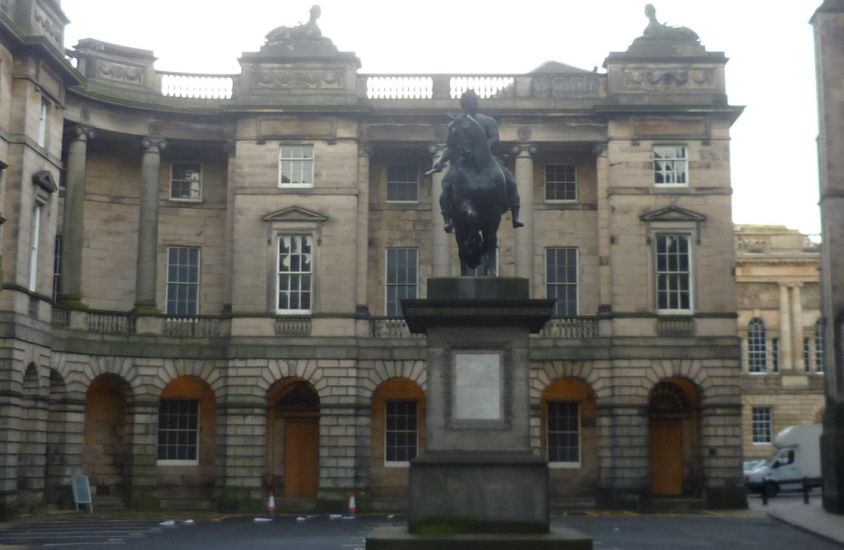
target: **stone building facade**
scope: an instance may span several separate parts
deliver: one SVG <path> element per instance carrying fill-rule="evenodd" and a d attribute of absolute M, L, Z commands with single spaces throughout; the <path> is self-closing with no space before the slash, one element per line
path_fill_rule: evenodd
<path fill-rule="evenodd" d="M 745 459 L 766 458 L 773 453 L 772 442 L 777 433 L 788 426 L 822 421 L 824 409 L 824 376 L 825 364 L 819 283 L 820 245 L 798 231 L 781 226 L 738 225 L 735 230 L 738 331 L 742 341 L 742 418 Z"/>
<path fill-rule="evenodd" d="M 531 342 L 532 447 L 550 460 L 552 498 L 634 506 L 677 495 L 711 506 L 742 506 L 741 352 L 737 335 L 728 131 L 742 110 L 726 101 L 723 53 L 707 51 L 690 31 L 653 23 L 625 52 L 609 53 L 603 74 L 550 63 L 527 75 L 362 75 L 355 54 L 339 51 L 311 25 L 275 29 L 258 52 L 244 53 L 237 76 L 202 76 L 156 72 L 152 52 L 87 39 L 76 44 L 69 61 L 61 55 L 61 37 L 45 36 L 32 11 L 48 16 L 58 30 L 66 20 L 54 0 L 16 0 L 13 18 L 1 18 L 0 147 L 3 173 L 0 421 L 9 435 L 0 446 L 0 508 L 6 516 L 46 504 L 67 504 L 68 476 L 79 471 L 89 476 L 96 501 L 151 507 L 202 506 L 231 510 L 258 508 L 271 489 L 284 505 L 301 507 L 344 501 L 354 489 L 365 506 L 394 506 L 406 495 L 408 463 L 425 444 L 425 340 L 410 335 L 399 312 L 401 297 L 425 297 L 427 278 L 457 274 L 455 246 L 442 229 L 437 201 L 443 174 L 426 175 L 462 93 L 471 87 L 482 97 L 481 110 L 499 120 L 502 155 L 517 179 L 525 229 L 501 224 L 498 274 L 529 278 L 533 297 L 557 297 L 556 317 Z"/>

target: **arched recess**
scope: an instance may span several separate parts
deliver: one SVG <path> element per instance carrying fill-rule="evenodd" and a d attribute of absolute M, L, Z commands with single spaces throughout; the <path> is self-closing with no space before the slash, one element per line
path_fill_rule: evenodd
<path fill-rule="evenodd" d="M 277 496 L 295 498 L 316 498 L 319 487 L 319 430 L 320 398 L 314 386 L 302 378 L 294 377 L 278 381 L 269 388 L 267 395 L 266 466 L 266 485 Z"/>
<path fill-rule="evenodd" d="M 700 392 L 694 384 L 684 378 L 674 377 L 660 381 L 654 386 L 649 395 L 650 483 L 651 494 L 655 496 L 698 496 L 702 488 L 702 462 L 700 440 Z"/>
<path fill-rule="evenodd" d="M 65 380 L 57 370 L 51 368 L 50 372 L 47 411 L 47 422 L 46 463 L 45 472 L 46 482 L 45 499 L 47 503 L 61 507 L 67 507 L 72 504 L 69 493 L 65 488 L 69 485 L 71 472 L 67 470 L 67 412 L 66 407 L 67 391 Z"/>
<path fill-rule="evenodd" d="M 82 473 L 86 474 L 93 488 L 93 496 L 102 501 L 113 501 L 125 503 L 129 493 L 132 431 L 131 424 L 134 396 L 128 382 L 117 374 L 105 373 L 94 378 L 87 389 L 85 404 L 85 419 L 83 431 Z"/>
<path fill-rule="evenodd" d="M 193 376 L 179 376 L 170 381 L 162 390 L 159 401 L 156 456 L 157 476 L 161 506 L 167 508 L 183 507 L 189 505 L 195 508 L 210 507 L 214 492 L 217 419 L 217 405 L 215 393 L 204 380 Z"/>
<path fill-rule="evenodd" d="M 401 498 L 407 495 L 409 479 L 409 461 L 416 457 L 425 446 L 426 396 L 421 386 L 413 380 L 406 378 L 391 378 L 378 386 L 373 394 L 371 416 L 370 459 L 370 487 L 374 497 L 381 499 Z"/>
<path fill-rule="evenodd" d="M 540 402 L 541 448 L 544 455 L 549 461 L 550 478 L 549 483 L 550 497 L 568 497 L 582 495 L 593 495 L 597 489 L 598 471 L 597 435 L 596 417 L 597 409 L 595 396 L 591 388 L 582 380 L 571 376 L 552 380 L 541 394 Z"/>
<path fill-rule="evenodd" d="M 38 367 L 34 363 L 30 363 L 24 373 L 21 405 L 20 428 L 17 476 L 17 485 L 19 509 L 23 512 L 30 513 L 41 504 L 44 496 L 44 474 L 46 435 L 46 409 L 43 397 L 40 395 Z"/>

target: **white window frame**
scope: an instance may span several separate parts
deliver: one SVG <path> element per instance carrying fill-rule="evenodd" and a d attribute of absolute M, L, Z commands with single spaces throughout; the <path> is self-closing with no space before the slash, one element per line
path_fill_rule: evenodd
<path fill-rule="evenodd" d="M 192 246 L 167 246 L 167 255 L 165 265 L 165 311 L 167 315 L 178 316 L 184 316 L 199 315 L 200 311 L 200 297 L 202 265 L 201 248 Z M 170 252 L 174 249 L 197 249 L 197 273 L 195 285 L 197 289 L 196 307 L 194 313 L 169 313 L 168 307 L 169 303 L 170 285 L 190 285 L 195 284 L 182 281 L 170 281 Z"/>
<path fill-rule="evenodd" d="M 773 441 L 773 408 L 769 406 L 751 406 L 751 440 L 753 445 L 761 445 L 770 446 Z M 757 433 L 756 426 L 762 423 L 767 423 L 767 440 L 757 440 Z M 757 411 L 761 417 L 763 414 L 768 418 L 761 418 L 757 419 Z"/>
<path fill-rule="evenodd" d="M 201 162 L 189 161 L 173 161 L 170 166 L 171 170 L 170 177 L 170 193 L 169 200 L 175 202 L 201 203 L 203 196 L 204 166 Z M 177 165 L 184 165 L 187 164 L 199 166 L 198 197 L 195 198 L 191 197 L 175 197 L 173 196 L 175 176 L 174 172 Z M 177 180 L 181 183 L 191 183 L 185 180 Z"/>
<path fill-rule="evenodd" d="M 275 244 L 275 281 L 274 308 L 277 315 L 310 315 L 314 310 L 315 290 L 314 286 L 315 280 L 314 260 L 315 252 L 315 239 L 311 233 L 293 232 L 280 232 L 276 235 Z M 282 273 L 280 270 L 280 248 L 282 239 L 286 237 L 304 239 L 308 239 L 310 244 L 310 271 L 306 272 L 300 271 L 286 273 L 293 275 L 302 275 L 306 273 L 309 277 L 309 281 L 310 307 L 306 309 L 283 309 L 279 308 L 279 296 L 281 291 L 280 284 L 280 278 Z M 301 282 L 299 291 L 301 293 Z"/>
<path fill-rule="evenodd" d="M 388 317 L 398 317 L 401 315 L 391 316 L 389 309 L 389 296 L 390 288 L 396 286 L 410 286 L 407 284 L 389 283 L 389 259 L 391 250 L 397 251 L 404 250 L 408 251 L 412 249 L 415 253 L 415 268 L 416 279 L 413 285 L 415 291 L 413 298 L 417 297 L 419 293 L 419 249 L 414 247 L 390 247 L 385 250 L 385 259 L 384 266 L 385 270 L 384 281 L 385 292 L 384 309 L 384 315 Z"/>
<path fill-rule="evenodd" d="M 415 204 L 419 202 L 419 170 L 418 165 L 411 163 L 394 163 L 386 166 L 386 202 L 393 204 Z M 400 184 L 408 184 L 413 183 L 415 187 L 415 191 L 416 198 L 411 200 L 395 199 L 390 198 L 390 182 Z M 415 179 L 411 181 L 390 180 L 390 166 L 395 167 L 412 167 L 415 171 Z"/>
<path fill-rule="evenodd" d="M 48 114 L 49 110 L 49 103 L 46 99 L 42 97 L 40 107 L 37 134 L 37 143 L 39 147 L 45 147 L 47 139 Z"/>
<path fill-rule="evenodd" d="M 762 319 L 758 317 L 754 317 L 747 322 L 747 347 L 748 373 L 754 375 L 764 375 L 768 374 L 767 346 L 767 329 Z M 754 371 L 755 361 L 761 360 L 761 369 Z M 756 330 L 761 330 L 761 334 L 755 334 Z"/>
<path fill-rule="evenodd" d="M 383 462 L 385 467 L 398 468 L 405 468 L 409 467 L 410 461 L 392 461 L 388 460 L 387 455 L 388 444 L 387 443 L 387 434 L 388 430 L 387 426 L 388 408 L 388 404 L 392 402 L 413 403 L 416 408 L 416 428 L 414 432 L 416 453 L 414 458 L 419 455 L 419 401 L 410 399 L 388 399 L 384 401 L 384 423 L 383 432 L 384 436 L 383 453 Z M 408 430 L 404 430 L 406 433 Z"/>
<path fill-rule="evenodd" d="M 694 240 L 691 234 L 685 231 L 674 231 L 667 230 L 654 232 L 654 242 L 652 247 L 654 276 L 653 281 L 655 310 L 658 314 L 669 315 L 690 315 L 694 313 L 695 305 L 695 274 L 694 251 Z M 688 258 L 688 270 L 687 268 L 688 284 L 689 306 L 687 310 L 680 308 L 675 309 L 659 308 L 659 278 L 660 274 L 666 274 L 670 275 L 673 272 L 663 272 L 659 271 L 658 266 L 659 257 L 658 248 L 659 238 L 669 236 L 685 238 L 687 242 Z"/>
<path fill-rule="evenodd" d="M 550 285 L 559 286 L 575 286 L 575 304 L 576 312 L 572 315 L 568 315 L 565 317 L 572 317 L 580 315 L 580 265 L 581 261 L 580 256 L 580 251 L 578 247 L 553 246 L 555 247 L 545 247 L 544 271 L 546 295 L 548 297 L 548 290 Z M 548 252 L 551 250 L 571 250 L 575 250 L 575 283 L 551 283 L 547 280 L 548 268 Z M 555 301 L 554 309 L 556 317 L 557 305 Z"/>
<path fill-rule="evenodd" d="M 661 144 L 653 144 L 651 154 L 652 160 L 651 167 L 653 184 L 658 187 L 688 187 L 690 184 L 689 147 L 685 144 Z M 682 147 L 685 157 L 663 156 L 662 161 L 676 164 L 681 163 L 684 169 L 685 182 L 657 182 L 657 173 L 667 174 L 672 173 L 664 170 L 658 171 L 656 166 L 657 160 L 656 155 L 658 149 L 676 149 Z"/>
<path fill-rule="evenodd" d="M 45 205 L 39 201 L 36 201 L 32 210 L 31 221 L 29 269 L 28 285 L 28 289 L 33 292 L 37 291 L 39 260 L 41 221 L 43 210 Z"/>
<path fill-rule="evenodd" d="M 158 414 L 158 423 L 156 433 L 156 466 L 195 466 L 199 464 L 201 448 L 201 443 L 200 439 L 201 433 L 201 402 L 197 399 L 171 398 L 160 399 Z M 196 403 L 196 447 L 195 451 L 196 459 L 158 459 L 159 446 L 158 439 L 159 432 L 161 431 L 160 424 L 160 415 L 161 411 L 160 404 L 164 401 L 188 401 Z"/>
<path fill-rule="evenodd" d="M 570 400 L 546 400 L 545 439 L 546 455 L 548 462 L 550 468 L 569 469 L 576 469 L 582 466 L 583 451 L 582 444 L 582 425 L 581 402 Z M 550 455 L 550 438 L 551 434 L 550 425 L 550 407 L 551 403 L 558 403 L 575 404 L 577 415 L 577 421 L 578 461 L 552 461 Z"/>
<path fill-rule="evenodd" d="M 545 163 L 544 170 L 544 176 L 543 180 L 544 184 L 544 198 L 546 203 L 560 203 L 567 204 L 576 203 L 578 200 L 578 174 L 577 165 L 574 163 L 555 162 Z M 563 199 L 549 198 L 548 175 L 548 166 L 559 166 L 570 167 L 573 169 L 574 177 L 572 183 L 574 190 L 574 198 L 570 199 Z M 566 184 L 570 182 L 551 182 L 554 183 Z"/>
<path fill-rule="evenodd" d="M 294 144 L 283 144 L 279 146 L 278 181 L 279 188 L 310 188 L 314 187 L 315 161 L 315 148 L 313 144 Z M 303 182 L 282 182 L 284 174 L 283 167 L 285 162 L 290 162 L 291 166 L 296 163 L 302 163 L 302 167 L 309 164 L 309 169 L 301 171 Z M 307 158 L 303 156 L 299 157 L 290 156 L 292 149 L 302 149 L 305 148 L 310 148 L 311 156 Z M 285 151 L 289 152 L 285 157 Z"/>

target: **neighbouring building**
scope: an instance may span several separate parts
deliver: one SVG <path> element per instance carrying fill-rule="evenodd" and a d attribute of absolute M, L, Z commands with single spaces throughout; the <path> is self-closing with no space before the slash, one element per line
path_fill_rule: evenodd
<path fill-rule="evenodd" d="M 742 341 L 742 420 L 744 440 L 744 455 L 745 459 L 766 458 L 773 453 L 773 440 L 778 432 L 788 426 L 822 421 L 824 407 L 824 370 L 823 323 L 821 319 L 819 277 L 820 245 L 808 236 L 782 226 L 737 225 L 735 229 L 738 331 Z"/>
<path fill-rule="evenodd" d="M 425 296 L 428 277 L 457 275 L 456 248 L 443 228 L 437 202 L 443 174 L 426 175 L 463 91 L 472 88 L 482 97 L 481 110 L 499 121 L 502 154 L 517 179 L 525 228 L 514 231 L 506 219 L 499 234 L 498 274 L 529 278 L 533 296 L 557 298 L 555 317 L 531 342 L 532 447 L 550 462 L 551 498 L 633 506 L 676 495 L 713 507 L 745 505 L 742 478 L 741 350 L 737 332 L 729 151 L 730 127 L 742 111 L 726 100 L 724 53 L 707 51 L 691 30 L 651 22 L 625 52 L 610 52 L 600 73 L 551 62 L 526 75 L 362 75 L 357 57 L 322 37 L 315 22 L 272 30 L 260 50 L 242 54 L 240 75 L 190 75 L 156 71 L 153 53 L 85 38 L 64 57 L 62 30 L 66 20 L 56 0 L 0 1 L 0 138 L 3 290 L 0 294 L 0 422 L 6 435 L 0 447 L 0 510 L 5 516 L 46 504 L 67 505 L 69 475 L 88 474 L 96 502 L 149 507 L 204 506 L 228 510 L 256 509 L 271 489 L 283 505 L 302 507 L 345 500 L 353 489 L 366 507 L 404 503 L 409 463 L 425 445 L 425 341 L 410 335 L 401 317 L 401 298 Z"/>
<path fill-rule="evenodd" d="M 823 316 L 827 321 L 825 325 L 826 387 L 827 404 L 824 417 L 824 431 L 821 444 L 824 510 L 844 515 L 844 359 L 844 263 L 844 48 L 844 0 L 825 0 L 812 17 L 811 22 L 814 27 L 819 116 L 819 190 L 823 243 L 821 255 L 821 280 Z"/>

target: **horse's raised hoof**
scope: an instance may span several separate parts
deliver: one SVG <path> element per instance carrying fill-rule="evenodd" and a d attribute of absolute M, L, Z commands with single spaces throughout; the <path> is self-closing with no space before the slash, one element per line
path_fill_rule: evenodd
<path fill-rule="evenodd" d="M 519 228 L 524 226 L 524 223 L 514 219 L 512 222 L 513 229 L 514 228 Z"/>
<path fill-rule="evenodd" d="M 446 223 L 443 227 L 444 231 L 447 233 L 451 233 L 453 229 L 453 225 L 450 223 Z"/>

